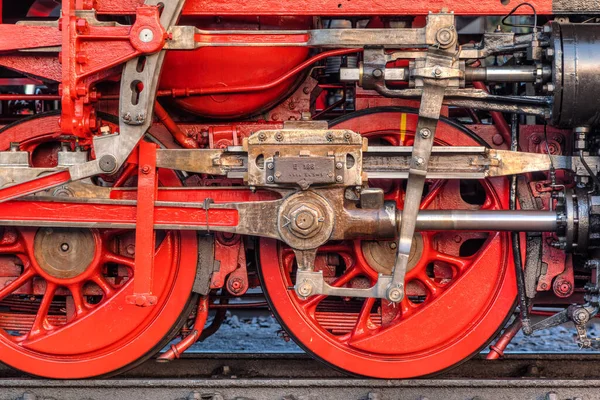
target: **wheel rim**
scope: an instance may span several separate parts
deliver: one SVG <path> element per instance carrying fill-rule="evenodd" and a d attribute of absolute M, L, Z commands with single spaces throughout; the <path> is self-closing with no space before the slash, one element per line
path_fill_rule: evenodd
<path fill-rule="evenodd" d="M 55 378 L 83 378 L 107 374 L 127 366 L 155 351 L 168 337 L 188 304 L 195 275 L 197 244 L 194 233 L 173 231 L 158 232 L 155 250 L 155 266 L 152 291 L 159 299 L 156 305 L 149 307 L 138 307 L 126 303 L 126 296 L 133 294 L 135 243 L 135 231 L 107 229 L 14 228 L 6 227 L 0 233 L 0 361 L 31 374 Z M 52 131 L 57 126 L 50 123 L 56 116 L 49 116 L 45 122 L 43 117 L 35 120 L 36 126 L 47 126 L 48 130 L 37 131 L 43 139 L 20 137 L 35 157 L 37 145 L 48 144 L 59 136 Z M 173 186 L 182 185 L 172 171 L 159 171 L 159 181 Z M 31 131 L 20 125 L 16 133 Z"/>
<path fill-rule="evenodd" d="M 415 236 L 413 246 L 415 250 L 407 274 L 407 297 L 396 307 L 376 299 L 345 299 L 317 296 L 302 301 L 288 288 L 294 285 L 295 258 L 292 250 L 272 240 L 262 240 L 260 254 L 262 280 L 274 311 L 291 336 L 310 353 L 327 362 L 355 374 L 383 378 L 407 378 L 435 373 L 456 364 L 476 352 L 494 336 L 512 310 L 516 294 L 508 235 L 501 233 L 423 232 Z M 391 271 L 395 252 L 392 242 L 347 241 L 326 244 L 319 249 L 315 265 L 333 286 L 365 287 L 374 283 L 378 273 Z M 474 201 L 468 188 L 461 188 L 458 181 L 432 181 L 421 205 L 425 209 L 506 209 L 506 182 L 502 180 L 482 181 L 476 204 L 466 203 Z M 370 139 L 397 145 L 400 141 L 396 126 L 401 117 L 398 112 L 380 112 L 376 116 L 362 115 L 335 126 L 360 131 Z M 453 126 L 441 122 L 436 135 L 439 144 L 472 145 L 477 143 Z M 376 184 L 386 190 L 386 200 L 395 200 L 402 209 L 402 184 L 382 181 Z M 404 144 L 411 145 L 417 116 L 411 113 L 405 115 L 407 126 Z"/>

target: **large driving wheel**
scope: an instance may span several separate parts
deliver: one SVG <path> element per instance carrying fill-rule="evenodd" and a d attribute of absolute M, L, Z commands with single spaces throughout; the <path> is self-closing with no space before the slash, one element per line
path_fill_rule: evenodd
<path fill-rule="evenodd" d="M 384 300 L 314 296 L 302 301 L 294 291 L 296 264 L 294 253 L 289 247 L 272 240 L 262 240 L 260 247 L 260 273 L 264 289 L 274 312 L 291 337 L 310 354 L 334 366 L 355 374 L 380 378 L 408 378 L 436 373 L 460 362 L 478 351 L 494 337 L 513 310 L 516 294 L 510 242 L 507 234 L 494 232 L 447 232 L 420 232 L 415 235 L 407 276 L 407 296 L 397 306 Z M 322 271 L 327 281 L 334 286 L 362 288 L 373 285 L 379 273 L 390 273 L 395 259 L 395 243 L 391 241 L 357 241 L 331 242 L 319 248 L 315 268 Z M 477 181 L 429 181 L 421 205 L 422 209 L 506 209 L 508 202 L 508 186 L 504 179 Z M 380 145 L 412 145 L 418 115 L 412 110 L 376 109 L 359 112 L 332 123 L 336 128 L 353 129 Z M 470 132 L 443 118 L 436 134 L 437 145 L 481 145 Z M 404 182 L 380 181 L 370 183 L 385 190 L 387 200 L 395 201 L 401 210 L 403 204 Z"/>
<path fill-rule="evenodd" d="M 137 307 L 126 302 L 126 296 L 133 294 L 135 245 L 135 232 L 115 229 L 82 229 L 66 227 L 20 228 L 0 228 L 0 361 L 31 374 L 54 378 L 83 378 L 113 373 L 153 355 L 169 341 L 189 315 L 191 290 L 195 275 L 197 258 L 196 233 L 173 231 L 157 232 L 153 292 L 158 298 L 158 304 L 148 307 Z M 31 152 L 33 165 L 47 168 L 57 161 L 55 151 L 65 140 L 57 130 L 57 114 L 33 118 L 0 131 L 2 150 L 11 142 L 21 143 L 21 148 Z M 171 186 L 182 185 L 172 171 L 159 171 L 159 182 Z M 121 184 L 136 177 L 115 180 Z M 129 167 L 128 174 L 137 169 Z"/>

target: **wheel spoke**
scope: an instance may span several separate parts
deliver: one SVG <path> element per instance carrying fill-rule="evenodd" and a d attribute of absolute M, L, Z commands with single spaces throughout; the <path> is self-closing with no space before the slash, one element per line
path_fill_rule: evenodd
<path fill-rule="evenodd" d="M 0 301 L 18 289 L 30 280 L 36 274 L 32 268 L 26 268 L 21 275 L 9 284 L 1 289 L 0 290 Z"/>
<path fill-rule="evenodd" d="M 436 261 L 444 262 L 456 267 L 460 272 L 464 271 L 471 263 L 471 258 L 461 257 L 452 255 L 435 250 L 432 250 L 430 255 L 429 262 Z"/>
<path fill-rule="evenodd" d="M 421 203 L 420 209 L 425 209 L 429 207 L 433 201 L 439 194 L 442 188 L 443 188 L 447 181 L 443 180 L 439 180 L 434 183 L 429 191 Z"/>
<path fill-rule="evenodd" d="M 371 323 L 370 318 L 371 311 L 376 300 L 375 298 L 367 298 L 364 302 L 362 306 L 355 325 L 353 331 L 352 331 L 350 340 L 362 337 L 367 334 L 370 328 Z"/>
<path fill-rule="evenodd" d="M 107 282 L 105 278 L 101 275 L 100 274 L 96 274 L 91 278 L 93 282 L 99 286 L 104 293 L 107 298 L 109 298 L 113 296 L 115 292 L 115 291 L 109 282 Z"/>
<path fill-rule="evenodd" d="M 418 280 L 425 285 L 426 288 L 429 292 L 431 296 L 435 297 L 439 294 L 441 290 L 426 273 L 425 274 L 424 272 L 419 275 Z"/>
<path fill-rule="evenodd" d="M 26 252 L 24 247 L 20 241 L 17 241 L 11 244 L 6 244 L 0 245 L 0 254 L 15 254 L 22 253 Z"/>
<path fill-rule="evenodd" d="M 73 300 L 76 316 L 80 317 L 85 314 L 88 309 L 87 305 L 85 303 L 81 289 L 78 283 L 68 287 L 71 293 Z"/>
<path fill-rule="evenodd" d="M 57 285 L 51 282 L 46 282 L 46 289 L 41 302 L 34 321 L 30 331 L 27 337 L 27 340 L 31 340 L 39 336 L 49 329 L 47 321 L 48 313 L 54 297 L 55 293 L 57 289 Z"/>
<path fill-rule="evenodd" d="M 135 267 L 135 262 L 134 258 L 131 258 L 120 255 L 108 250 L 105 250 L 102 257 L 104 262 L 114 263 L 127 266 L 132 269 Z"/>

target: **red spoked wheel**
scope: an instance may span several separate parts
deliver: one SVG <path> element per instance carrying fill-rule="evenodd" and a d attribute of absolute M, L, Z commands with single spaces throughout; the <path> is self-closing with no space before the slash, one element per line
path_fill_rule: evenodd
<path fill-rule="evenodd" d="M 6 227 L 0 229 L 0 361 L 30 374 L 54 378 L 82 378 L 110 374 L 135 364 L 159 351 L 177 332 L 189 315 L 192 297 L 191 290 L 195 275 L 197 258 L 196 233 L 173 231 L 157 232 L 153 292 L 158 298 L 158 304 L 148 307 L 138 307 L 126 303 L 126 296 L 133 294 L 135 245 L 135 232 L 115 229 L 86 229 L 63 227 L 22 228 Z M 0 132 L 0 136 L 11 136 L 32 154 L 32 161 L 36 166 L 47 167 L 55 163 L 55 154 L 52 149 L 60 148 L 59 136 L 56 132 L 55 116 L 42 116 Z M 159 181 L 170 186 L 182 185 L 172 171 L 159 171 Z M 28 126 L 45 129 L 37 130 L 38 137 L 30 137 L 32 130 Z M 135 181 L 135 176 L 124 177 L 116 182 Z M 136 169 L 125 168 L 128 174 Z"/>
<path fill-rule="evenodd" d="M 516 290 L 509 237 L 506 233 L 488 232 L 420 232 L 415 235 L 407 276 L 407 296 L 397 305 L 378 299 L 343 298 L 330 296 L 314 296 L 302 301 L 293 290 L 296 268 L 295 255 L 291 249 L 273 240 L 262 240 L 260 250 L 260 272 L 264 290 L 278 319 L 298 344 L 319 359 L 351 373 L 378 378 L 410 378 L 439 372 L 471 356 L 488 343 L 502 327 L 514 308 Z M 395 259 L 395 243 L 391 241 L 368 241 L 355 240 L 327 244 L 319 248 L 315 268 L 322 271 L 329 284 L 340 287 L 367 287 L 374 284 L 379 273 L 390 273 Z M 502 209 L 507 207 L 507 183 L 502 178 L 477 182 L 447 181 L 430 181 L 422 202 L 421 209 Z M 414 111 L 388 109 L 359 112 L 333 125 L 337 128 L 353 129 L 381 145 L 412 144 L 417 117 Z M 448 120 L 441 120 L 435 138 L 438 145 L 480 145 L 466 130 Z M 395 200 L 401 209 L 404 196 L 403 182 L 380 181 L 369 183 L 384 188 L 387 200 Z M 399 135 L 400 120 L 403 126 L 404 133 Z"/>

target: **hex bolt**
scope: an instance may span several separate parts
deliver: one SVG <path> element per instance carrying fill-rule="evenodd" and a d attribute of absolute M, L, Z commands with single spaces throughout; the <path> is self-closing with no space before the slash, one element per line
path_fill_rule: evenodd
<path fill-rule="evenodd" d="M 259 141 L 265 141 L 267 139 L 267 135 L 263 132 L 259 133 L 258 137 Z"/>
<path fill-rule="evenodd" d="M 343 182 L 343 177 L 341 175 L 337 175 L 339 176 L 336 176 L 336 182 L 340 183 Z"/>
<path fill-rule="evenodd" d="M 284 138 L 283 133 L 279 132 L 277 132 L 275 136 L 275 138 L 276 140 L 282 142 Z"/>
<path fill-rule="evenodd" d="M 350 140 L 351 138 L 351 134 L 349 132 L 345 132 L 344 135 L 344 139 L 346 140 Z"/>
<path fill-rule="evenodd" d="M 272 176 L 268 176 L 267 178 L 267 182 L 272 183 L 274 182 L 274 177 Z"/>
<path fill-rule="evenodd" d="M 417 167 L 423 166 L 424 164 L 424 159 L 422 157 L 418 157 L 418 156 L 414 158 L 414 162 Z"/>
<path fill-rule="evenodd" d="M 343 164 L 341 162 L 337 162 L 335 165 L 336 169 L 341 169 L 343 168 Z"/>
<path fill-rule="evenodd" d="M 397 246 L 396 242 L 390 242 L 389 247 L 392 249 L 396 249 L 397 247 Z"/>
<path fill-rule="evenodd" d="M 374 69 L 372 73 L 372 76 L 378 79 L 379 77 L 380 79 L 383 75 L 383 71 L 380 69 Z"/>
<path fill-rule="evenodd" d="M 68 243 L 62 243 L 60 247 L 61 251 L 66 252 L 70 249 L 70 247 Z"/>
<path fill-rule="evenodd" d="M 436 66 L 434 70 L 434 75 L 435 77 L 439 77 L 441 76 L 443 71 L 442 70 L 439 66 Z"/>
<path fill-rule="evenodd" d="M 313 291 L 313 286 L 310 282 L 305 280 L 300 286 L 298 289 L 298 293 L 303 297 L 307 297 L 310 296 Z"/>
<path fill-rule="evenodd" d="M 270 170 L 272 170 L 274 167 L 274 163 L 270 162 L 267 164 L 267 168 Z"/>
<path fill-rule="evenodd" d="M 141 170 L 142 174 L 149 174 L 151 170 L 151 167 L 149 165 L 146 165 L 142 166 Z"/>
<path fill-rule="evenodd" d="M 426 128 L 422 128 L 419 132 L 422 138 L 426 139 L 430 137 L 432 133 L 430 129 Z"/>
<path fill-rule="evenodd" d="M 130 122 L 132 119 L 131 113 L 127 112 L 122 115 L 122 119 L 126 122 Z"/>

